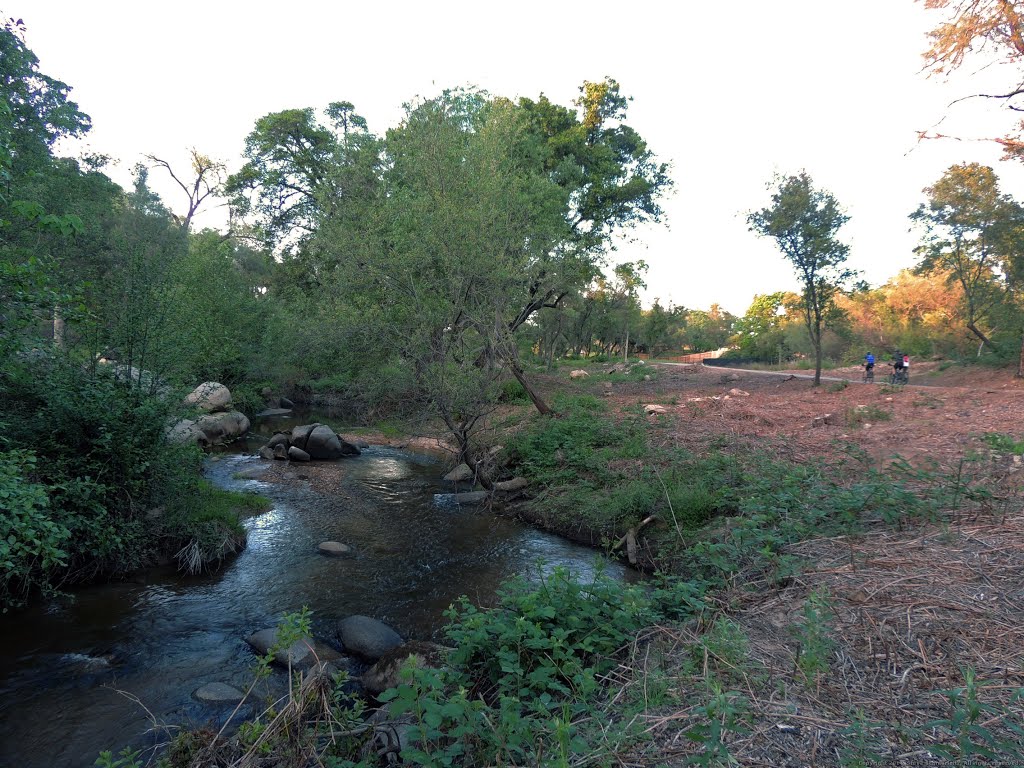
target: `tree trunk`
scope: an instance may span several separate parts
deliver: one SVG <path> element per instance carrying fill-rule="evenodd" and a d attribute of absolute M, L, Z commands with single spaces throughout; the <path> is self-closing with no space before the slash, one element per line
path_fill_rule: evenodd
<path fill-rule="evenodd" d="M 529 383 L 517 360 L 511 359 L 509 363 L 510 368 L 514 376 L 527 393 L 540 414 L 545 416 L 552 415 L 552 411 L 540 396 Z"/>
<path fill-rule="evenodd" d="M 53 343 L 56 348 L 63 348 L 65 345 L 65 321 L 59 306 L 55 306 L 53 310 L 53 318 L 52 322 L 53 330 Z"/>
<path fill-rule="evenodd" d="M 629 326 L 627 322 L 626 329 L 625 339 L 624 354 L 624 364 L 628 364 L 629 344 Z"/>
<path fill-rule="evenodd" d="M 986 345 L 990 346 L 994 351 L 998 347 L 982 332 L 977 328 L 973 321 L 967 323 L 966 327 L 982 342 L 982 346 Z M 981 346 L 979 348 L 979 356 L 980 354 Z"/>
<path fill-rule="evenodd" d="M 1024 378 L 1024 333 L 1022 333 L 1021 340 L 1021 349 L 1018 368 L 1017 374 L 1017 378 Z"/>

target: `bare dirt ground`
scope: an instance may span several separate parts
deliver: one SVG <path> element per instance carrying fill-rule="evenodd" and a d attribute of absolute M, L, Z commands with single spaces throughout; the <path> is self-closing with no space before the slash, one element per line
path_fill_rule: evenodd
<path fill-rule="evenodd" d="M 797 458 L 831 454 L 846 442 L 857 445 L 878 461 L 898 454 L 913 462 L 929 459 L 948 465 L 969 449 L 982 447 L 981 436 L 992 432 L 1009 433 L 1019 439 L 1024 431 L 1024 381 L 1014 378 L 1012 371 L 997 369 L 952 369 L 939 373 L 937 363 L 924 363 L 913 368 L 913 385 L 895 388 L 881 383 L 881 377 L 872 385 L 860 383 L 860 369 L 854 368 L 825 372 L 829 377 L 846 375 L 855 380 L 847 384 L 827 380 L 817 388 L 812 384 L 803 370 L 774 375 L 698 366 L 650 365 L 653 370 L 651 382 L 618 382 L 605 389 L 595 373 L 581 387 L 601 391 L 619 409 L 639 403 L 663 405 L 676 424 L 671 437 L 681 446 L 697 449 L 711 440 L 726 437 L 739 441 L 784 442 Z"/>
<path fill-rule="evenodd" d="M 726 677 L 744 703 L 746 729 L 723 736 L 733 764 L 759 766 L 904 765 L 931 766 L 1019 764 L 1024 747 L 1024 707 L 1018 694 L 1024 687 L 1024 510 L 1019 491 L 1019 457 L 995 455 L 982 438 L 989 432 L 1024 438 L 1024 385 L 1011 370 L 951 368 L 925 363 L 912 368 L 913 386 L 862 385 L 859 368 L 825 372 L 856 380 L 846 385 L 827 381 L 815 389 L 802 370 L 777 375 L 695 366 L 648 365 L 651 381 L 614 381 L 595 366 L 587 379 L 557 385 L 601 394 L 618 410 L 660 404 L 665 412 L 650 415 L 663 442 L 698 452 L 710 445 L 745 443 L 770 447 L 797 461 L 840 455 L 854 444 L 884 467 L 897 453 L 914 464 L 953 474 L 971 452 L 982 457 L 977 466 L 1010 479 L 997 513 L 965 517 L 947 510 L 939 523 L 909 523 L 901 529 L 879 527 L 861 535 L 809 540 L 792 549 L 809 565 L 783 587 L 747 582 L 721 596 L 717 610 L 741 628 L 748 641 L 748 668 L 739 668 L 704 652 L 704 684 Z M 644 717 L 645 728 L 656 737 L 656 754 L 633 755 L 624 765 L 682 764 L 700 750 L 686 734 L 708 720 L 693 677 L 668 673 L 676 698 L 689 706 L 651 707 Z M 631 668 L 621 669 L 621 679 L 641 686 L 671 668 L 663 659 L 691 658 L 704 627 L 657 627 L 638 642 Z M 793 635 L 811 594 L 828 594 L 829 670 L 811 681 L 797 671 L 800 645 Z M 970 674 L 976 674 L 978 706 L 972 720 L 965 687 Z M 986 733 L 995 741 L 969 761 L 974 746 L 986 747 Z M 936 756 L 935 745 L 948 745 L 950 758 Z"/>

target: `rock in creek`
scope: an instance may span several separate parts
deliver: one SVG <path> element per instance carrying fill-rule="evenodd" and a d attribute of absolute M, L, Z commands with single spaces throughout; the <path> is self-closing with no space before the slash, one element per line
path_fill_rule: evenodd
<path fill-rule="evenodd" d="M 295 461 L 307 462 L 311 460 L 311 456 L 305 451 L 293 445 L 287 451 L 288 458 Z"/>
<path fill-rule="evenodd" d="M 318 663 L 325 663 L 339 661 L 344 658 L 341 654 L 321 641 L 307 637 L 298 640 L 287 649 L 278 650 L 275 654 L 273 662 L 282 666 L 288 666 L 290 656 L 292 668 L 302 670 L 307 669 Z M 268 628 L 259 631 L 246 638 L 246 642 L 260 654 L 265 656 L 277 642 L 277 628 Z"/>
<path fill-rule="evenodd" d="M 475 479 L 475 474 L 471 468 L 465 464 L 460 464 L 444 476 L 444 481 L 455 483 L 465 482 Z"/>
<path fill-rule="evenodd" d="M 352 548 L 340 542 L 332 541 L 326 541 L 318 544 L 318 551 L 323 554 L 331 556 L 340 556 L 347 555 L 352 553 Z"/>
<path fill-rule="evenodd" d="M 453 494 L 453 499 L 456 503 L 463 504 L 476 504 L 485 501 L 489 496 L 489 491 L 473 491 L 471 492 L 466 492 Z"/>
<path fill-rule="evenodd" d="M 186 405 L 194 406 L 202 411 L 211 412 L 227 410 L 231 403 L 232 399 L 231 393 L 227 387 L 217 382 L 204 382 L 194 389 L 184 400 Z"/>
<path fill-rule="evenodd" d="M 216 682 L 212 682 L 204 685 L 194 692 L 193 696 L 200 701 L 207 703 L 220 704 L 232 704 L 240 702 L 244 697 L 243 693 L 234 687 L 224 683 Z"/>
<path fill-rule="evenodd" d="M 392 628 L 377 620 L 363 615 L 353 615 L 338 621 L 338 636 L 346 652 L 351 653 L 369 662 L 376 662 L 386 653 L 402 644 L 403 640 Z"/>
<path fill-rule="evenodd" d="M 402 669 L 411 658 L 413 667 L 439 669 L 444 663 L 448 649 L 431 642 L 419 641 L 410 641 L 388 651 L 370 668 L 362 675 L 360 681 L 365 689 L 373 695 L 377 695 L 387 689 L 397 687 L 401 681 L 400 674 Z"/>

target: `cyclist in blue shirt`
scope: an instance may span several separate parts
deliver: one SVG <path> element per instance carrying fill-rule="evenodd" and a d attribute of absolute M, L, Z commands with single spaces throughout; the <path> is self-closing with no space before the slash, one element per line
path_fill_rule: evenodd
<path fill-rule="evenodd" d="M 865 359 L 864 365 L 866 378 L 873 378 L 873 371 L 875 363 L 875 356 L 869 351 L 865 356 L 864 361 Z"/>

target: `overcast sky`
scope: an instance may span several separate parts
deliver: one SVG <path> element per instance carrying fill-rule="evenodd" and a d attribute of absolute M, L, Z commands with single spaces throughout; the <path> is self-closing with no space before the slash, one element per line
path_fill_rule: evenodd
<path fill-rule="evenodd" d="M 1005 133 L 1013 120 L 983 99 L 948 107 L 955 98 L 1009 81 L 998 69 L 968 72 L 949 82 L 920 73 L 926 33 L 941 17 L 911 0 L 735 0 L 728 2 L 586 2 L 330 2 L 89 2 L 62 0 L 0 0 L 0 12 L 26 21 L 28 46 L 39 56 L 41 71 L 73 86 L 72 96 L 94 122 L 88 145 L 121 161 L 111 175 L 127 186 L 131 167 L 147 152 L 185 168 L 191 145 L 238 168 L 245 137 L 258 117 L 275 111 L 351 100 L 376 134 L 399 122 L 403 102 L 457 85 L 474 85 L 508 97 L 546 95 L 568 105 L 582 82 L 612 76 L 633 99 L 627 120 L 672 167 L 677 190 L 665 204 L 670 226 L 638 230 L 639 242 L 621 245 L 618 260 L 644 259 L 649 264 L 647 297 L 701 309 L 715 302 L 742 315 L 754 294 L 795 288 L 792 272 L 772 244 L 747 232 L 745 213 L 768 203 L 767 183 L 774 174 L 807 170 L 817 185 L 832 191 L 853 218 L 840 234 L 852 246 L 850 264 L 877 285 L 914 260 L 907 216 L 923 199 L 921 191 L 953 163 L 974 160 L 995 166 L 1005 191 L 1024 199 L 1024 167 L 999 161 L 999 147 L 977 139 Z M 965 140 L 917 141 L 918 131 L 935 128 Z M 181 201 L 155 170 L 154 186 L 176 210 Z M 216 227 L 224 215 L 212 210 L 195 223 Z"/>

